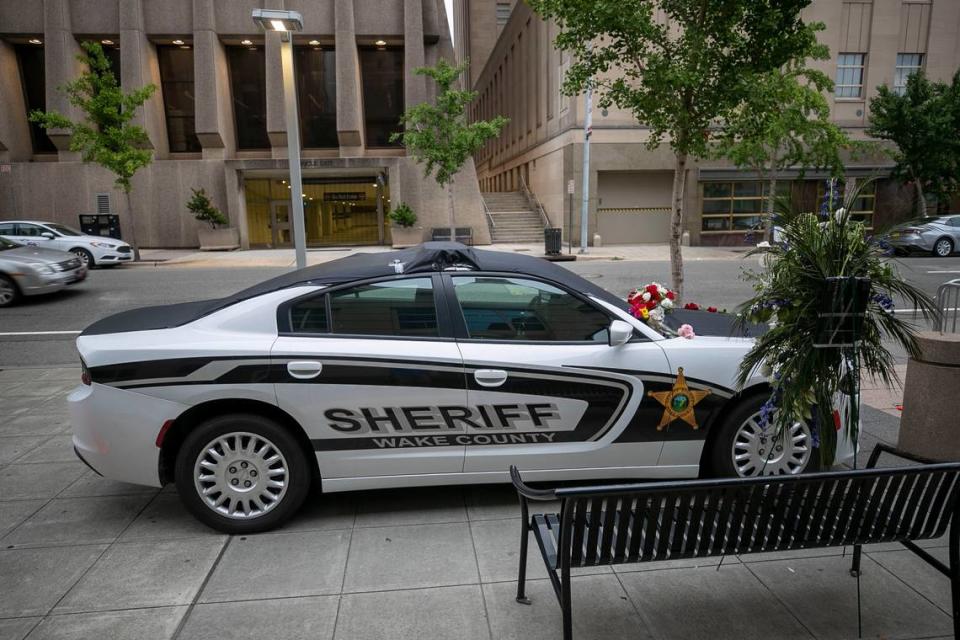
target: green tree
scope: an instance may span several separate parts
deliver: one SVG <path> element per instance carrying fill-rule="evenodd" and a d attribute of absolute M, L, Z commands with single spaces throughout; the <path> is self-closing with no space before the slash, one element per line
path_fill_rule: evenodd
<path fill-rule="evenodd" d="M 946 203 L 960 188 L 958 173 L 960 169 L 960 71 L 955 74 L 950 84 L 930 81 L 922 71 L 909 75 L 903 96 L 884 85 L 878 86 L 878 94 L 870 101 L 870 119 L 866 133 L 875 138 L 892 142 L 895 148 L 889 151 L 896 164 L 893 175 L 902 181 L 912 183 L 916 191 L 918 216 L 926 216 L 926 194 L 934 194 L 940 203 Z"/>
<path fill-rule="evenodd" d="M 213 204 L 203 188 L 197 189 L 191 188 L 192 195 L 186 206 L 189 211 L 194 214 L 195 219 L 210 225 L 211 229 L 215 229 L 219 226 L 228 224 L 228 218 Z"/>
<path fill-rule="evenodd" d="M 729 158 L 739 167 L 754 170 L 767 184 L 767 208 L 764 226 L 766 239 L 770 241 L 778 178 L 783 171 L 791 167 L 827 169 L 833 177 L 842 176 L 844 169 L 843 151 L 859 152 L 866 145 L 854 141 L 830 119 L 830 107 L 823 93 L 833 91 L 833 83 L 824 73 L 807 67 L 804 60 L 793 60 L 783 68 L 756 75 L 748 90 L 749 94 L 742 104 L 729 115 L 719 135 L 715 150 L 716 156 Z M 808 59 L 822 60 L 830 58 L 827 47 L 818 44 Z"/>
<path fill-rule="evenodd" d="M 152 162 L 152 151 L 147 147 L 149 140 L 143 128 L 132 123 L 135 113 L 157 89 L 153 83 L 127 93 L 122 91 L 100 44 L 95 42 L 82 42 L 83 52 L 76 57 L 87 69 L 79 78 L 59 88 L 67 94 L 69 102 L 83 113 L 83 120 L 74 121 L 55 111 L 44 112 L 37 110 L 30 113 L 30 120 L 47 129 L 62 129 L 71 132 L 70 150 L 80 153 L 83 161 L 96 163 L 114 174 L 116 187 L 124 192 L 131 217 L 129 224 L 130 240 L 136 261 L 140 258 L 130 197 L 131 181 L 137 171 Z"/>
<path fill-rule="evenodd" d="M 466 122 L 465 108 L 477 95 L 475 91 L 457 90 L 452 87 L 469 63 L 465 61 L 455 67 L 441 58 L 436 66 L 416 68 L 415 74 L 429 77 L 436 85 L 436 103 L 421 103 L 406 110 L 401 121 L 406 129 L 391 136 L 391 141 L 401 141 L 411 155 L 424 166 L 426 176 L 432 176 L 438 185 L 447 189 L 449 206 L 449 221 L 451 240 L 455 239 L 455 209 L 453 187 L 455 177 L 465 162 L 489 140 L 497 135 L 508 120 L 500 115 L 488 121 Z"/>
<path fill-rule="evenodd" d="M 681 297 L 683 292 L 683 265 L 680 245 L 683 226 L 683 200 L 688 159 L 708 157 L 725 123 L 752 96 L 751 84 L 764 74 L 811 55 L 817 48 L 816 33 L 824 25 L 804 23 L 799 14 L 811 0 L 529 0 L 531 7 L 546 19 L 554 19 L 561 30 L 554 43 L 574 56 L 563 83 L 563 92 L 576 96 L 590 83 L 599 94 L 599 107 L 615 106 L 632 112 L 637 121 L 650 128 L 648 147 L 655 148 L 667 137 L 675 158 L 670 235 L 672 286 Z"/>

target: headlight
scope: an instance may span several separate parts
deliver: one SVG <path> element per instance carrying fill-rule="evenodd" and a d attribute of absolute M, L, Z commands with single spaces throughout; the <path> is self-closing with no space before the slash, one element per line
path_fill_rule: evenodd
<path fill-rule="evenodd" d="M 42 264 L 36 264 L 31 267 L 38 273 L 44 275 L 51 275 L 57 272 L 50 266 Z"/>
<path fill-rule="evenodd" d="M 105 243 L 106 242 L 91 241 L 89 244 L 95 247 L 112 249 L 116 245 Z"/>

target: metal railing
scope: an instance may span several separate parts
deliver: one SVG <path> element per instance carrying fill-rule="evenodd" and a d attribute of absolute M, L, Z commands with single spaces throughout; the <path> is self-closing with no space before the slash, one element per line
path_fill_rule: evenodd
<path fill-rule="evenodd" d="M 521 190 L 527 199 L 530 206 L 539 214 L 544 227 L 545 228 L 550 227 L 550 222 L 541 203 L 537 197 L 529 188 L 522 174 L 520 174 L 520 178 Z"/>
<path fill-rule="evenodd" d="M 942 334 L 948 332 L 956 333 L 960 324 L 960 279 L 953 279 L 942 284 L 938 289 L 935 301 L 938 312 L 935 322 L 935 329 Z"/>
<path fill-rule="evenodd" d="M 486 203 L 483 197 L 481 195 L 481 200 L 483 207 L 484 212 L 487 218 L 487 219 L 492 231 L 496 226 L 496 224 L 491 213 L 488 208 Z"/>

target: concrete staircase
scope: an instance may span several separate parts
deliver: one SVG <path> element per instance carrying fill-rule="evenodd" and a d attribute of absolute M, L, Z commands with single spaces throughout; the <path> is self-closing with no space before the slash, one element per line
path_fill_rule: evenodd
<path fill-rule="evenodd" d="M 514 192 L 485 192 L 481 194 L 487 209 L 493 219 L 493 223 L 488 219 L 490 226 L 491 238 L 493 243 L 542 243 L 544 239 L 544 225 L 540 216 L 530 205 L 527 199 L 521 191 Z"/>

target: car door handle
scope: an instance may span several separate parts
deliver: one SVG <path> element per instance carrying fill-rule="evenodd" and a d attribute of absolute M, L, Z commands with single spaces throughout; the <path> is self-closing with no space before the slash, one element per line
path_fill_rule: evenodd
<path fill-rule="evenodd" d="M 508 374 L 505 370 L 491 369 L 481 369 L 475 371 L 474 378 L 479 385 L 485 387 L 497 387 L 502 385 L 508 378 Z"/>
<path fill-rule="evenodd" d="M 292 377 L 300 379 L 311 379 L 316 377 L 321 373 L 323 366 L 321 362 L 313 361 L 292 361 L 287 364 L 287 371 Z"/>

